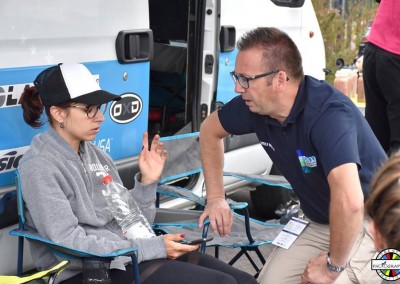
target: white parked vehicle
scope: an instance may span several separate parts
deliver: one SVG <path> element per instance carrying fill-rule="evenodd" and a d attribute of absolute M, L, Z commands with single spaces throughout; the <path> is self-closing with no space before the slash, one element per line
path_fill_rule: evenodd
<path fill-rule="evenodd" d="M 121 95 L 122 99 L 110 106 L 101 130 L 94 143 L 112 156 L 116 163 L 126 187 L 132 187 L 134 173 L 138 170 L 137 156 L 141 148 L 141 134 L 147 130 L 152 136 L 156 133 L 166 136 L 198 131 L 201 123 L 209 114 L 235 96 L 233 82 L 228 73 L 234 69 L 236 52 L 235 42 L 244 32 L 259 26 L 275 26 L 287 32 L 299 47 L 302 54 L 305 73 L 324 80 L 325 54 L 323 40 L 311 0 L 84 0 L 21 0 L 2 0 L 0 4 L 0 133 L 0 198 L 15 190 L 14 171 L 20 158 L 27 150 L 33 136 L 44 129 L 34 130 L 24 123 L 19 99 L 24 87 L 31 84 L 38 73 L 47 67 L 62 62 L 79 62 L 85 64 L 98 79 L 102 89 Z M 225 142 L 225 170 L 255 174 L 270 173 L 274 166 L 254 136 L 230 136 Z M 15 226 L 16 216 L 15 201 L 0 207 L 0 254 L 4 256 L 0 262 L 0 274 L 15 274 L 17 261 L 17 239 L 8 235 L 8 231 Z M 284 196 L 280 190 L 260 191 L 252 192 L 257 198 L 256 210 L 269 211 L 278 205 Z M 254 190 L 254 185 L 228 177 L 225 181 L 227 194 L 244 187 Z M 201 195 L 203 191 L 203 177 L 199 174 L 196 178 L 187 180 L 185 185 Z M 189 205 L 182 201 L 163 199 L 161 207 L 184 207 Z M 33 267 L 28 250 L 25 254 L 25 270 Z"/>

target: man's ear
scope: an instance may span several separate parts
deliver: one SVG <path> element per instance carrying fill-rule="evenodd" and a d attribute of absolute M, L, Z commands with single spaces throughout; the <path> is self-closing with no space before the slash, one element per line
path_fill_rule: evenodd
<path fill-rule="evenodd" d="M 63 123 L 65 119 L 65 111 L 63 109 L 56 106 L 51 106 L 50 109 L 50 113 L 54 120 L 58 122 L 59 123 Z"/>
<path fill-rule="evenodd" d="M 369 226 L 371 232 L 374 239 L 374 241 L 375 247 L 377 251 L 381 251 L 385 249 L 385 243 L 381 234 L 377 228 L 375 222 L 372 220 L 371 219 Z"/>
<path fill-rule="evenodd" d="M 279 71 L 277 75 L 278 75 L 278 82 L 277 87 L 282 90 L 286 87 L 287 81 L 287 77 L 288 79 L 286 72 L 282 71 Z"/>

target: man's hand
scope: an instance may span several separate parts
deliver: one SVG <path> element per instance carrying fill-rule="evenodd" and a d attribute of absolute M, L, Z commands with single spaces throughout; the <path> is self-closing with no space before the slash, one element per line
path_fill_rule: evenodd
<path fill-rule="evenodd" d="M 310 259 L 308 264 L 302 275 L 301 279 L 301 283 L 304 284 L 310 283 L 317 284 L 329 284 L 334 282 L 340 275 L 340 273 L 335 272 L 328 270 L 327 265 L 327 254 L 329 253 L 322 251 L 319 256 L 314 258 Z"/>
<path fill-rule="evenodd" d="M 208 217 L 211 224 L 211 228 L 216 235 L 217 233 L 222 237 L 230 235 L 231 224 L 232 226 L 233 215 L 231 210 L 225 199 L 221 197 L 217 197 L 215 198 L 207 199 L 207 204 L 203 213 L 199 219 L 199 227 L 202 227 L 204 220 Z"/>

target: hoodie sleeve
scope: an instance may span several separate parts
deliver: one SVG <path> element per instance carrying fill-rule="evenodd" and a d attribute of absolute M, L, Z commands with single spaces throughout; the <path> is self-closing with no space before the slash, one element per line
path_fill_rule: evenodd
<path fill-rule="evenodd" d="M 145 185 L 139 182 L 141 179 L 141 173 L 137 173 L 135 176 L 135 185 L 131 192 L 132 195 L 140 207 L 140 208 L 147 219 L 152 225 L 155 217 L 156 211 L 155 203 L 156 199 L 157 182 L 147 185 Z"/>
<path fill-rule="evenodd" d="M 135 245 L 140 248 L 147 248 L 145 249 L 139 249 L 137 254 L 139 263 L 143 261 L 162 258 L 166 258 L 167 254 L 163 238 L 162 236 L 158 236 L 148 239 L 138 239 L 134 241 L 132 241 L 134 245 Z"/>

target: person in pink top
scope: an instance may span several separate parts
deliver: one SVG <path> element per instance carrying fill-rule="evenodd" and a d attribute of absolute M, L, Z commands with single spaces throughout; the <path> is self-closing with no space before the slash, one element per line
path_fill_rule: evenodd
<path fill-rule="evenodd" d="M 366 102 L 365 116 L 375 134 L 388 155 L 400 148 L 400 0 L 381 0 L 374 20 L 365 50 L 363 65 L 363 74 Z"/>

